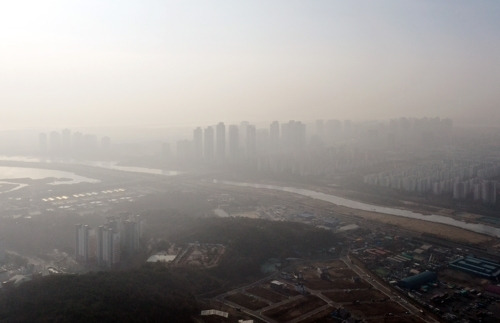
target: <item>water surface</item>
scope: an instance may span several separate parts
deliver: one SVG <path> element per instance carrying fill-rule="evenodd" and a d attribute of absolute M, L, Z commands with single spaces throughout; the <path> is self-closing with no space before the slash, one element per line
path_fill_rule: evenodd
<path fill-rule="evenodd" d="M 78 175 L 71 172 L 41 168 L 19 167 L 0 166 L 0 181 L 7 184 L 16 184 L 11 180 L 18 179 L 30 179 L 34 180 L 49 179 L 53 179 L 48 184 L 54 185 L 63 184 L 73 184 L 86 182 L 89 183 L 97 183 L 99 180 Z"/>
<path fill-rule="evenodd" d="M 408 210 L 394 208 L 365 203 L 337 196 L 311 190 L 292 187 L 241 182 L 223 181 L 214 181 L 225 184 L 246 187 L 275 190 L 293 193 L 319 200 L 329 202 L 333 204 L 359 210 L 368 211 L 415 219 L 444 224 L 495 237 L 500 237 L 500 228 L 493 227 L 488 225 L 475 223 L 469 223 L 445 216 L 432 214 L 426 215 Z"/>

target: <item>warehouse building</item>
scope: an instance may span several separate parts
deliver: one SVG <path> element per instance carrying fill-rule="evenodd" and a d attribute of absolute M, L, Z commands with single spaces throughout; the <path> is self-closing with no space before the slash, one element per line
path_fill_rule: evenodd
<path fill-rule="evenodd" d="M 500 264 L 487 259 L 472 257 L 474 256 L 468 256 L 451 262 L 449 265 L 453 268 L 475 275 L 476 275 L 490 279 L 496 279 L 500 274 Z"/>

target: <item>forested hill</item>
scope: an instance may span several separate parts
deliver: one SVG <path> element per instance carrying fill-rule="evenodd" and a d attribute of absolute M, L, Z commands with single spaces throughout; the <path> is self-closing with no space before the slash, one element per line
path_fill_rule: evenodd
<path fill-rule="evenodd" d="M 210 218 L 194 221 L 178 218 L 175 233 L 164 237 L 177 243 L 193 241 L 225 244 L 228 250 L 218 268 L 204 269 L 193 267 L 174 267 L 170 268 L 160 264 L 145 264 L 140 268 L 128 271 L 118 271 L 91 273 L 80 275 L 59 275 L 39 278 L 15 288 L 0 291 L 0 322 L 93 322 L 97 321 L 118 322 L 155 322 L 159 321 L 176 322 L 187 322 L 200 311 L 196 295 L 213 291 L 220 291 L 246 281 L 261 277 L 260 266 L 266 259 L 302 256 L 331 247 L 335 242 L 335 237 L 331 232 L 296 223 L 245 219 L 226 219 Z M 168 222 L 169 216 L 162 218 Z"/>
<path fill-rule="evenodd" d="M 65 275 L 51 276 L 29 282 L 2 293 L 0 300 L 0 321 L 5 322 L 161 322 L 189 322 L 191 315 L 198 310 L 196 300 L 190 292 L 191 287 L 187 283 L 185 277 L 180 277 L 178 273 L 158 266 L 148 266 L 138 270 L 123 272 L 107 272 L 91 273 L 83 275 Z"/>

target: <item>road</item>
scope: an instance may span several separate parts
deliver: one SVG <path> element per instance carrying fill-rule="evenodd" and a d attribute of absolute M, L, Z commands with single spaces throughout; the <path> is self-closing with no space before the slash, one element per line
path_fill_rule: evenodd
<path fill-rule="evenodd" d="M 342 259 L 346 265 L 363 279 L 373 286 L 375 288 L 385 294 L 389 298 L 393 301 L 397 303 L 404 308 L 411 314 L 422 319 L 423 321 L 428 322 L 433 322 L 438 323 L 440 322 L 429 316 L 424 316 L 419 308 L 410 303 L 400 296 L 395 292 L 384 284 L 379 281 L 377 277 L 373 277 L 372 274 L 357 265 L 353 263 L 349 255 L 345 255 Z"/>

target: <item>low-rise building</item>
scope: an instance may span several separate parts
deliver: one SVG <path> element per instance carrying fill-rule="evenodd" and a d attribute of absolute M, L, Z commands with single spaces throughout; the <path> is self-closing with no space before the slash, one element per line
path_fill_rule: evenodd
<path fill-rule="evenodd" d="M 453 268 L 475 275 L 491 279 L 494 279 L 500 276 L 500 264 L 490 260 L 481 258 L 477 258 L 472 256 L 468 256 L 456 260 L 451 262 L 449 265 Z"/>

